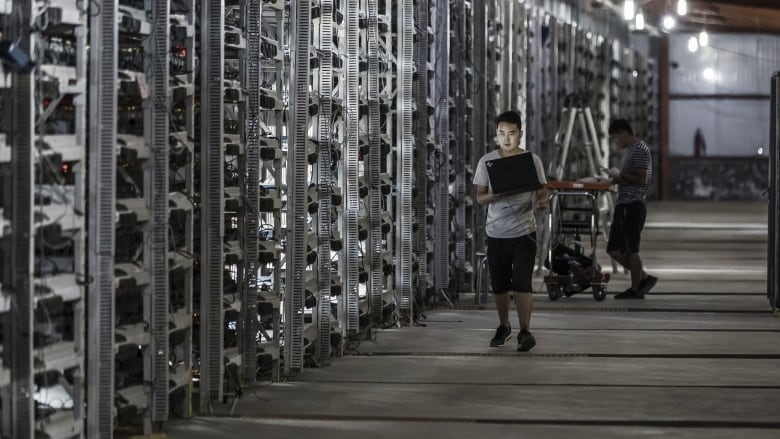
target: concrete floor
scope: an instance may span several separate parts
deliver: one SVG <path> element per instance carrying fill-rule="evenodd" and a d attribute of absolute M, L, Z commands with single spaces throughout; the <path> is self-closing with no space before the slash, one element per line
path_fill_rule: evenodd
<path fill-rule="evenodd" d="M 589 293 L 550 302 L 538 278 L 532 328 L 539 344 L 529 353 L 516 353 L 514 339 L 505 347 L 491 348 L 487 345 L 498 322 L 493 308 L 476 309 L 469 295 L 463 295 L 457 308 L 427 311 L 424 326 L 381 331 L 374 341 L 361 341 L 355 355 L 334 359 L 330 367 L 307 369 L 286 383 L 260 384 L 248 390 L 235 409 L 235 417 L 198 418 L 168 423 L 168 437 L 194 439 L 221 437 L 322 438 L 455 438 L 674 437 L 697 438 L 780 438 L 780 319 L 774 316 L 766 298 L 766 204 L 762 203 L 651 204 L 641 252 L 649 272 L 661 278 L 652 294 L 642 301 L 594 301 Z M 619 271 L 610 283 L 610 293 L 620 292 L 628 286 L 628 276 Z M 603 253 L 600 260 L 606 268 L 609 261 Z"/>

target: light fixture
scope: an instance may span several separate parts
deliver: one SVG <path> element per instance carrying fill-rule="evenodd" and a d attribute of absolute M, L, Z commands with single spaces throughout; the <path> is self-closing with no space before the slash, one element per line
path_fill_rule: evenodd
<path fill-rule="evenodd" d="M 699 46 L 703 47 L 707 47 L 709 44 L 709 36 L 707 32 L 706 31 L 702 31 L 699 35 L 698 40 Z"/>
<path fill-rule="evenodd" d="M 688 50 L 693 53 L 697 51 L 699 47 L 698 39 L 694 36 L 691 36 L 688 41 Z"/>
<path fill-rule="evenodd" d="M 702 73 L 705 80 L 710 81 L 714 81 L 716 78 L 716 73 L 712 68 L 708 67 L 704 69 Z"/>
<path fill-rule="evenodd" d="M 645 21 L 643 13 L 640 11 L 636 14 L 635 19 L 635 26 L 636 30 L 643 30 L 645 27 Z"/>
<path fill-rule="evenodd" d="M 687 1 L 685 0 L 678 0 L 677 5 L 677 11 L 678 15 L 683 16 L 687 14 L 688 10 L 687 5 Z"/>
<path fill-rule="evenodd" d="M 624 3 L 623 9 L 623 13 L 625 20 L 633 20 L 635 15 L 635 4 L 634 0 L 625 0 Z"/>
<path fill-rule="evenodd" d="M 663 19 L 663 27 L 668 30 L 670 30 L 675 27 L 676 23 L 676 20 L 670 15 L 666 15 Z"/>
<path fill-rule="evenodd" d="M 639 77 L 638 76 L 638 72 L 637 70 L 633 70 L 632 75 L 635 78 Z"/>

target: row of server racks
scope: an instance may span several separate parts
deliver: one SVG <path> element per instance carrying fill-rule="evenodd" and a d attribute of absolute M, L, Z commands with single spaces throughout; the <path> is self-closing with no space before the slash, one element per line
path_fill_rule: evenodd
<path fill-rule="evenodd" d="M 484 250 L 484 211 L 475 205 L 472 178 L 478 159 L 491 148 L 495 115 L 510 108 L 524 116 L 525 146 L 546 158 L 553 154 L 560 113 L 574 98 L 592 107 L 602 139 L 608 119 L 616 114 L 633 119 L 644 136 L 655 134 L 657 82 L 654 61 L 628 48 L 626 36 L 610 34 L 611 24 L 586 29 L 530 1 L 352 0 L 46 0 L 0 0 L 1 48 L 11 54 L 0 70 L 0 437 L 109 438 L 117 431 L 161 432 L 170 419 L 212 414 L 216 404 L 234 403 L 254 381 L 290 379 L 309 366 L 324 366 L 386 328 L 416 324 L 426 308 L 459 301 L 473 291 L 477 253 Z M 574 152 L 570 172 L 578 173 L 577 156 Z"/>

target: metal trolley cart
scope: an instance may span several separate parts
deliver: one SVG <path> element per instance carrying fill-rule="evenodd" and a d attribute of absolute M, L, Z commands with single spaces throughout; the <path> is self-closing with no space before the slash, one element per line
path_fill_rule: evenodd
<path fill-rule="evenodd" d="M 607 284 L 610 279 L 609 273 L 602 273 L 596 257 L 597 239 L 599 228 L 599 217 L 598 194 L 612 189 L 609 184 L 595 183 L 585 183 L 566 181 L 549 182 L 547 188 L 552 191 L 548 220 L 548 239 L 546 243 L 547 261 L 545 265 L 549 264 L 550 274 L 544 277 L 549 298 L 554 301 L 563 296 L 570 296 L 591 288 L 596 301 L 604 300 L 607 294 Z M 590 253 L 586 256 L 582 238 L 590 236 Z M 568 241 L 574 244 L 572 248 L 565 246 Z"/>

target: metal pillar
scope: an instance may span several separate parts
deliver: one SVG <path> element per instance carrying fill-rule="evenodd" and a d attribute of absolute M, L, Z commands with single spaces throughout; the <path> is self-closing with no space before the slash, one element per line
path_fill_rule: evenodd
<path fill-rule="evenodd" d="M 287 165 L 287 236 L 286 277 L 284 297 L 284 371 L 287 376 L 293 371 L 299 371 L 303 366 L 303 318 L 306 257 L 306 246 L 307 226 L 306 222 L 307 174 L 306 144 L 307 140 L 309 89 L 309 57 L 311 14 L 310 0 L 298 0 L 291 3 L 291 47 L 293 58 L 290 79 L 291 124 Z"/>
<path fill-rule="evenodd" d="M 223 354 L 223 238 L 224 232 L 223 203 L 224 172 L 223 131 L 224 27 L 224 0 L 211 0 L 204 3 L 201 8 L 201 199 L 201 236 L 200 253 L 201 257 L 200 342 L 200 390 L 201 414 L 206 412 L 212 400 L 222 398 Z"/>
<path fill-rule="evenodd" d="M 486 152 L 486 147 L 490 140 L 488 136 L 488 127 L 491 121 L 487 120 L 487 95 L 488 80 L 487 75 L 488 63 L 487 52 L 487 4 L 486 7 L 478 7 L 474 9 L 474 27 L 473 44 L 475 79 L 475 84 L 472 99 L 474 108 L 471 121 L 474 138 L 474 148 L 471 165 L 472 169 L 476 169 L 478 161 Z M 485 208 L 474 208 L 474 250 L 478 252 L 485 250 L 485 234 L 479 230 L 485 225 Z M 476 193 L 473 183 L 471 186 L 472 199 L 476 201 Z M 472 261 L 472 267 L 477 270 L 476 261 Z"/>
<path fill-rule="evenodd" d="M 455 4 L 455 15 L 452 20 L 454 40 L 451 52 L 451 63 L 455 65 L 454 78 L 454 122 L 454 136 L 455 150 L 453 156 L 453 161 L 455 177 L 455 187 L 454 200 L 455 204 L 454 229 L 454 239 L 455 247 L 453 264 L 454 268 L 453 290 L 451 298 L 456 299 L 465 282 L 466 258 L 466 207 L 465 203 L 466 191 L 466 133 L 467 117 L 466 112 L 467 98 L 466 63 L 466 15 L 465 0 L 458 0 Z"/>
<path fill-rule="evenodd" d="M 449 284 L 449 176 L 450 169 L 449 160 L 450 147 L 449 108 L 448 96 L 449 88 L 449 20 L 450 11 L 448 3 L 442 0 L 436 0 L 435 9 L 435 69 L 434 87 L 435 111 L 435 118 L 437 127 L 437 162 L 434 166 L 438 171 L 434 177 L 436 181 L 435 196 L 435 208 L 433 230 L 435 240 L 434 247 L 434 288 L 439 291 L 447 288 Z"/>
<path fill-rule="evenodd" d="M 778 193 L 780 174 L 778 166 L 778 153 L 780 153 L 780 110 L 780 72 L 776 72 L 772 77 L 771 88 L 771 115 L 770 148 L 769 185 L 768 189 L 769 205 L 768 231 L 769 231 L 768 247 L 767 292 L 770 304 L 775 311 L 780 307 L 780 289 L 778 285 L 778 271 L 780 267 L 780 235 L 777 230 L 780 219 L 780 208 L 778 204 Z"/>
<path fill-rule="evenodd" d="M 33 316 L 34 310 L 33 277 L 34 237 L 33 233 L 34 181 L 34 124 L 35 118 L 33 82 L 30 74 L 16 73 L 12 75 L 13 116 L 8 139 L 11 146 L 11 166 L 14 189 L 12 200 L 11 225 L 13 232 L 11 236 L 11 271 L 10 276 L 13 299 L 10 314 L 10 333 L 4 337 L 10 347 L 11 385 L 9 404 L 3 404 L 3 411 L 9 410 L 11 426 L 9 436 L 15 439 L 32 439 L 34 435 L 34 424 L 35 416 L 33 394 Z M 32 54 L 32 38 L 30 26 L 32 18 L 32 0 L 14 2 L 12 15 L 17 18 L 18 47 L 23 53 Z"/>
<path fill-rule="evenodd" d="M 417 297 L 425 297 L 428 285 L 426 200 L 428 187 L 427 173 L 428 159 L 427 153 L 428 137 L 428 33 L 429 19 L 429 0 L 418 0 L 416 18 L 418 29 L 418 41 L 416 47 L 416 62 L 418 77 L 415 92 L 415 98 L 417 105 L 417 117 L 415 121 L 415 132 L 416 154 L 415 185 L 417 192 L 414 203 L 415 204 L 418 229 L 414 241 L 414 250 L 418 256 Z"/>
<path fill-rule="evenodd" d="M 368 139 L 369 143 L 368 166 L 367 170 L 369 193 L 369 251 L 370 263 L 368 299 L 372 325 L 382 327 L 383 288 L 381 214 L 380 165 L 381 154 L 379 92 L 379 46 L 378 23 L 378 0 L 368 0 L 368 29 L 367 48 L 368 62 L 367 91 L 369 119 L 368 124 Z"/>
<path fill-rule="evenodd" d="M 158 0 L 152 4 L 152 33 L 147 41 L 146 49 L 150 55 L 148 62 L 149 99 L 145 100 L 145 123 L 146 139 L 151 151 L 151 158 L 148 171 L 150 175 L 148 184 L 144 184 L 145 196 L 151 211 L 151 220 L 145 233 L 144 264 L 151 276 L 151 282 L 144 295 L 144 311 L 146 320 L 150 326 L 151 343 L 145 354 L 144 378 L 151 386 L 150 412 L 145 418 L 145 433 L 149 434 L 155 429 L 154 425 L 167 421 L 168 409 L 168 382 L 169 334 L 168 313 L 169 309 L 168 232 L 168 215 L 169 73 L 169 0 Z"/>
<path fill-rule="evenodd" d="M 243 241 L 242 245 L 245 251 L 243 296 L 242 301 L 242 319 L 241 342 L 243 377 L 245 383 L 255 382 L 257 363 L 257 328 L 258 277 L 259 263 L 258 259 L 259 249 L 259 190 L 261 161 L 260 156 L 260 98 L 261 70 L 260 66 L 261 52 L 261 32 L 262 10 L 261 2 L 249 0 L 245 2 L 243 11 L 246 22 L 246 31 L 247 45 L 245 62 L 246 72 L 242 77 L 247 92 L 246 115 L 246 147 L 245 170 L 242 189 L 245 199 Z"/>
<path fill-rule="evenodd" d="M 343 84 L 345 98 L 346 134 L 341 182 L 346 194 L 344 204 L 345 208 L 343 221 L 344 241 L 340 265 L 344 287 L 340 302 L 339 317 L 342 329 L 342 335 L 349 336 L 357 333 L 359 324 L 358 317 L 358 265 L 359 261 L 358 220 L 359 211 L 358 168 L 359 92 L 358 88 L 359 74 L 359 55 L 358 0 L 347 0 L 341 3 L 345 6 L 346 56 L 346 80 Z"/>
<path fill-rule="evenodd" d="M 396 243 L 397 254 L 396 273 L 396 283 L 399 294 L 401 311 L 409 316 L 413 315 L 413 296 L 411 270 L 412 262 L 412 172 L 413 168 L 412 155 L 413 151 L 412 102 L 412 72 L 414 67 L 413 56 L 414 13 L 412 0 L 402 0 L 398 6 L 399 39 L 398 54 L 398 116 L 399 126 L 397 131 L 398 137 L 397 187 L 398 193 Z"/>
<path fill-rule="evenodd" d="M 320 59 L 319 94 L 320 103 L 319 116 L 319 131 L 318 135 L 319 151 L 318 183 L 320 196 L 318 211 L 318 270 L 319 290 L 316 315 L 318 331 L 318 340 L 316 354 L 319 363 L 324 365 L 329 364 L 331 352 L 330 341 L 331 311 L 330 307 L 331 295 L 331 256 L 332 190 L 331 166 L 332 162 L 331 129 L 333 78 L 332 70 L 333 36 L 333 15 L 334 9 L 333 0 L 322 0 L 320 20 L 320 48 L 322 55 Z"/>
<path fill-rule="evenodd" d="M 89 151 L 90 160 L 89 167 L 90 184 L 89 199 L 89 228 L 90 232 L 88 266 L 88 329 L 92 332 L 88 338 L 87 361 L 87 437 L 97 437 L 109 439 L 113 438 L 114 376 L 114 359 L 115 298 L 114 275 L 116 163 L 117 89 L 117 3 L 112 0 L 103 0 L 90 4 L 90 45 L 94 48 L 90 53 L 90 82 L 92 91 L 89 95 L 90 113 L 94 118 L 90 124 Z"/>

